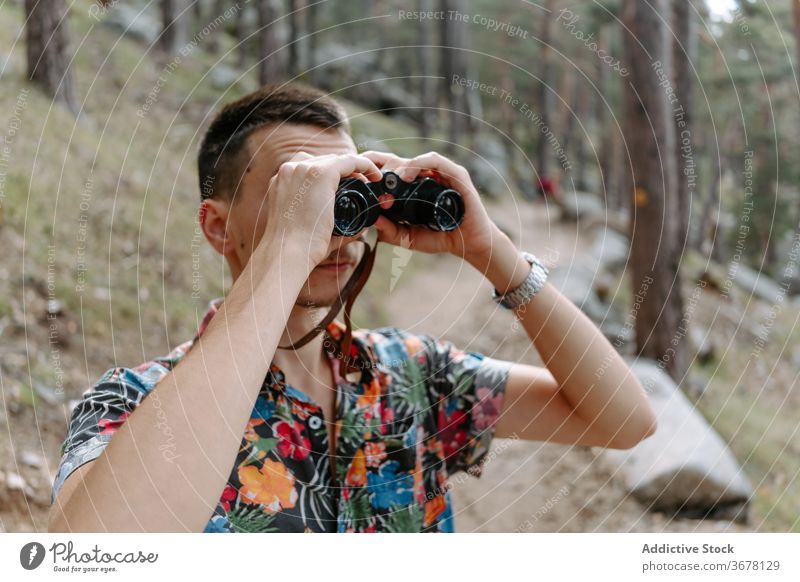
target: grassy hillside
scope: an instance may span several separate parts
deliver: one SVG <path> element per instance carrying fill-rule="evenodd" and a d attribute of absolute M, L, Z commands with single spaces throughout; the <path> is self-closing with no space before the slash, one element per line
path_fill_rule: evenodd
<path fill-rule="evenodd" d="M 178 62 L 161 56 L 99 24 L 81 9 L 70 14 L 75 80 L 83 112 L 79 119 L 38 92 L 25 79 L 24 46 L 18 37 L 22 15 L 18 6 L 0 6 L 0 63 L 9 55 L 0 80 L 1 130 L 9 145 L 2 168 L 4 178 L 0 186 L 0 240 L 6 257 L 0 266 L 0 379 L 5 397 L 0 414 L 0 429 L 14 438 L 0 440 L 0 467 L 24 478 L 26 499 L 0 499 L 0 526 L 11 531 L 42 529 L 52 478 L 72 401 L 111 366 L 131 366 L 164 353 L 192 336 L 209 300 L 223 294 L 229 279 L 223 261 L 207 244 L 195 221 L 199 197 L 195 159 L 198 143 L 208 119 L 219 106 L 255 87 L 254 71 L 225 91 L 215 87 L 209 70 L 228 63 L 224 41 L 218 58 L 198 48 Z M 390 136 L 398 140 L 400 152 L 420 151 L 414 128 L 348 104 L 357 143 L 371 145 Z M 382 248 L 374 276 L 356 306 L 355 321 L 363 326 L 389 323 L 379 298 L 389 291 L 390 249 Z M 20 460 L 25 455 L 38 457 L 38 466 L 29 466 Z M 428 258 L 416 257 L 407 272 Z"/>

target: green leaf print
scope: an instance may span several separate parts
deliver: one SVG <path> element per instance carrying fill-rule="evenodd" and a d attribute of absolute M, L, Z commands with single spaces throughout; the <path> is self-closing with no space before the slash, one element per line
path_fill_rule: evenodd
<path fill-rule="evenodd" d="M 411 532 L 421 532 L 423 523 L 423 515 L 422 508 L 417 505 L 405 507 L 401 509 L 393 510 L 389 515 L 387 521 L 387 531 L 396 533 Z"/>
<path fill-rule="evenodd" d="M 408 360 L 405 365 L 395 369 L 397 375 L 398 385 L 405 388 L 396 392 L 397 397 L 407 403 L 412 411 L 418 411 L 425 410 L 429 406 L 425 378 L 422 367 L 413 360 Z"/>
<path fill-rule="evenodd" d="M 271 525 L 275 518 L 275 514 L 264 511 L 262 506 L 250 504 L 242 504 L 234 507 L 228 515 L 233 528 L 237 532 L 277 532 L 278 528 Z"/>

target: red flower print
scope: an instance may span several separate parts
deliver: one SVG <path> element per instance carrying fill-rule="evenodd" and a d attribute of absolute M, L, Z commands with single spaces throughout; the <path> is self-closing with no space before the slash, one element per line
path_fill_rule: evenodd
<path fill-rule="evenodd" d="M 386 407 L 381 410 L 381 425 L 380 430 L 381 434 L 386 434 L 388 426 L 393 422 L 394 418 L 394 412 L 392 408 Z"/>
<path fill-rule="evenodd" d="M 221 497 L 220 502 L 226 511 L 230 512 L 230 503 L 235 499 L 238 494 L 236 488 L 229 485 L 223 490 Z"/>
<path fill-rule="evenodd" d="M 277 445 L 278 452 L 281 456 L 297 460 L 303 460 L 309 457 L 310 451 L 310 440 L 303 434 L 304 428 L 302 423 L 295 421 L 291 424 L 285 421 L 280 421 L 274 425 L 273 430 L 279 441 Z"/>
<path fill-rule="evenodd" d="M 439 411 L 439 427 L 440 431 L 439 436 L 442 442 L 445 456 L 448 457 L 457 453 L 467 441 L 467 433 L 468 417 L 465 411 L 461 410 L 456 410 L 448 417 L 443 409 Z"/>
<path fill-rule="evenodd" d="M 229 485 L 223 490 L 222 499 L 226 501 L 231 501 L 236 498 L 237 493 L 237 489 Z"/>
<path fill-rule="evenodd" d="M 475 428 L 480 431 L 482 431 L 492 426 L 498 421 L 502 406 L 503 398 L 503 393 L 492 397 L 492 390 L 485 387 L 479 387 L 476 392 L 477 400 L 473 406 L 472 412 Z"/>
<path fill-rule="evenodd" d="M 102 429 L 99 434 L 115 434 L 129 416 L 131 412 L 127 411 L 120 415 L 117 419 L 113 419 L 103 418 L 98 422 L 98 426 Z"/>

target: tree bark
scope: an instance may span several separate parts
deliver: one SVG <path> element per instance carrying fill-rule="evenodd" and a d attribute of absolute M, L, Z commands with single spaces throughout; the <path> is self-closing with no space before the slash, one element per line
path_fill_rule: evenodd
<path fill-rule="evenodd" d="M 793 17 L 795 40 L 796 57 L 795 66 L 795 75 L 800 82 L 800 0 L 793 0 Z M 800 202 L 797 206 L 794 223 L 796 224 L 800 223 Z"/>
<path fill-rule="evenodd" d="M 301 55 L 301 48 L 299 39 L 301 35 L 301 23 L 300 0 L 288 0 L 287 2 L 289 28 L 287 73 L 291 79 L 298 76 L 302 70 Z"/>
<path fill-rule="evenodd" d="M 466 55 L 462 47 L 465 37 L 464 28 L 469 25 L 458 18 L 448 17 L 454 10 L 462 14 L 467 14 L 468 5 L 467 0 L 440 0 L 440 9 L 446 16 L 441 22 L 441 40 L 442 50 L 440 63 L 445 94 L 445 102 L 449 111 L 450 124 L 449 129 L 449 141 L 446 147 L 448 153 L 453 154 L 456 150 L 455 145 L 462 142 L 466 136 L 469 128 L 467 121 L 468 109 L 465 88 L 453 82 L 454 75 L 463 78 L 468 75 L 468 67 Z"/>
<path fill-rule="evenodd" d="M 690 11 L 690 6 L 687 0 L 672 0 L 673 56 L 673 78 L 677 100 L 676 108 L 680 109 L 679 125 L 676 129 L 676 160 L 678 160 L 678 239 L 677 244 L 682 251 L 688 246 L 689 230 L 692 212 L 692 200 L 696 191 L 696 172 L 688 175 L 683 172 L 693 170 L 695 141 L 692 135 L 692 64 L 696 55 L 696 37 Z M 688 140 L 691 151 L 682 150 L 684 138 Z"/>
<path fill-rule="evenodd" d="M 796 57 L 795 66 L 796 74 L 799 80 L 800 78 L 800 0 L 793 0 L 793 17 L 795 40 Z"/>
<path fill-rule="evenodd" d="M 162 23 L 162 31 L 158 43 L 162 50 L 169 54 L 175 54 L 186 42 L 186 27 L 187 21 L 184 0 L 161 0 L 160 6 Z"/>
<path fill-rule="evenodd" d="M 276 27 L 274 23 L 277 16 L 277 11 L 272 0 L 259 0 L 257 5 L 259 22 L 258 41 L 259 65 L 259 81 L 261 85 L 276 82 L 280 77 L 280 66 L 276 33 Z"/>
<path fill-rule="evenodd" d="M 541 19 L 540 37 L 541 47 L 539 55 L 540 67 L 540 79 L 537 90 L 537 101 L 543 129 L 551 128 L 552 112 L 552 47 L 552 22 L 554 15 L 555 0 L 545 0 L 544 5 L 547 10 L 542 12 Z M 548 176 L 549 168 L 549 145 L 545 136 L 541 131 L 537 131 L 536 162 L 537 166 L 536 170 L 540 178 Z"/>
<path fill-rule="evenodd" d="M 319 72 L 316 68 L 317 64 L 317 33 L 319 9 L 320 5 L 315 0 L 311 0 L 306 9 L 306 31 L 307 35 L 306 42 L 306 67 L 310 72 L 310 80 L 312 84 L 316 84 L 319 77 Z"/>
<path fill-rule="evenodd" d="M 48 2 L 41 0 L 25 0 L 26 20 L 26 49 L 28 77 L 55 101 L 65 104 L 73 114 L 78 114 L 79 109 L 72 78 L 72 73 L 69 67 L 70 57 L 68 46 L 67 9 L 63 0 L 52 0 Z"/>
<path fill-rule="evenodd" d="M 677 244 L 677 217 L 676 148 L 675 125 L 667 95 L 661 84 L 672 75 L 672 54 L 670 36 L 659 15 L 669 14 L 669 0 L 654 0 L 648 3 L 637 0 L 623 0 L 623 10 L 625 55 L 630 76 L 624 102 L 625 138 L 632 165 L 628 174 L 629 191 L 633 194 L 631 218 L 631 255 L 634 297 L 642 297 L 635 323 L 638 355 L 657 359 L 676 382 L 681 382 L 688 368 L 685 331 L 680 328 L 683 315 L 679 275 L 680 249 Z"/>
<path fill-rule="evenodd" d="M 206 43 L 207 50 L 212 54 L 218 53 L 220 46 L 220 38 L 226 34 L 226 27 L 222 26 L 215 30 Z M 224 12 L 228 5 L 227 0 L 215 0 L 211 13 L 216 16 L 224 13 Z"/>
<path fill-rule="evenodd" d="M 435 122 L 437 105 L 435 81 L 435 70 L 434 66 L 435 52 L 433 46 L 435 42 L 435 33 L 432 19 L 424 19 L 418 26 L 418 49 L 421 76 L 419 86 L 422 110 L 419 119 L 419 128 L 421 136 L 426 138 L 430 136 Z M 419 0 L 418 4 L 420 12 L 428 13 L 434 11 L 434 0 Z"/>
<path fill-rule="evenodd" d="M 617 131 L 610 99 L 610 86 L 609 82 L 610 68 L 601 59 L 595 59 L 596 67 L 596 81 L 598 88 L 595 104 L 596 125 L 600 134 L 597 143 L 598 164 L 601 176 L 601 188 L 610 208 L 619 209 L 624 205 L 619 184 L 616 179 L 615 164 L 615 142 L 614 137 Z M 608 54 L 608 49 L 602 29 L 597 32 L 597 46 Z"/>
<path fill-rule="evenodd" d="M 234 27 L 234 36 L 237 41 L 237 65 L 240 69 L 244 67 L 248 60 L 248 53 L 249 43 L 245 41 L 248 35 L 247 33 L 248 29 L 246 21 L 244 17 L 246 13 L 244 8 L 237 11 Z"/>

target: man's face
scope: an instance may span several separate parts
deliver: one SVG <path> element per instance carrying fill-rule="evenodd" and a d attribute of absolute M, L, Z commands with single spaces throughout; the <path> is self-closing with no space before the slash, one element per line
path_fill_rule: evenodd
<path fill-rule="evenodd" d="M 356 148 L 350 136 L 342 130 L 325 130 L 315 126 L 284 123 L 260 128 L 248 138 L 248 164 L 240 185 L 236 201 L 230 205 L 228 216 L 228 227 L 235 244 L 235 257 L 227 257 L 235 279 L 246 264 L 261 238 L 269 220 L 280 220 L 279 216 L 267 216 L 265 203 L 268 184 L 280 166 L 301 151 L 313 155 L 356 153 Z M 351 275 L 364 250 L 364 245 L 353 242 L 355 237 L 332 237 L 327 258 L 312 271 L 298 297 L 296 304 L 304 306 L 328 306 L 332 304 Z M 273 252 L 280 253 L 282 249 L 276 248 Z"/>

